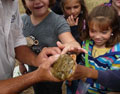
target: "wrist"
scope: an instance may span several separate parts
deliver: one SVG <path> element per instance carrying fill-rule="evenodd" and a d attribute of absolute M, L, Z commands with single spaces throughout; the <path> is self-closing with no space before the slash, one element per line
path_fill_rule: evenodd
<path fill-rule="evenodd" d="M 38 67 L 39 65 L 37 58 L 37 56 L 34 56 L 34 57 L 31 62 L 33 63 L 31 64 L 35 67 Z"/>
<path fill-rule="evenodd" d="M 90 68 L 89 68 L 88 72 L 89 71 L 87 75 L 87 78 L 97 79 L 98 77 L 98 71 L 94 69 Z"/>
<path fill-rule="evenodd" d="M 38 71 L 38 69 L 32 72 L 32 75 L 33 73 L 32 78 L 34 83 L 38 83 L 38 82 L 42 81 L 42 78 L 40 74 L 42 73 Z"/>

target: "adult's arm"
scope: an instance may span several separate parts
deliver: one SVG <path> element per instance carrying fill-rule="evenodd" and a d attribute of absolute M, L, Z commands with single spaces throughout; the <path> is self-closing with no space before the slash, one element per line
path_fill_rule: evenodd
<path fill-rule="evenodd" d="M 102 85 L 108 88 L 112 89 L 116 91 L 120 91 L 120 70 L 108 70 L 102 71 L 98 70 L 100 71 L 90 68 L 86 67 L 82 65 L 80 65 L 78 64 L 76 68 L 76 70 L 72 78 L 70 79 L 72 80 L 79 79 L 90 78 L 95 80 Z"/>
<path fill-rule="evenodd" d="M 38 62 L 35 62 L 36 57 L 37 57 L 31 50 L 31 49 L 26 46 L 19 46 L 15 48 L 16 58 L 17 59 L 21 62 L 22 62 L 29 65 L 38 66 L 39 65 Z"/>
<path fill-rule="evenodd" d="M 14 78 L 13 78 L 6 80 L 1 80 L 0 83 L 0 94 L 17 94 L 23 90 L 27 88 L 33 84 L 41 81 L 52 81 L 56 82 L 60 80 L 58 80 L 52 76 L 51 72 L 50 71 L 50 67 L 53 63 L 58 57 L 59 56 L 54 55 L 56 56 L 51 56 L 47 58 L 41 58 L 43 63 L 41 64 L 40 65 L 38 69 L 36 71 L 28 73 L 24 75 Z"/>
<path fill-rule="evenodd" d="M 106 71 L 98 71 L 98 77 L 97 82 L 103 85 L 104 86 L 117 91 L 120 91 L 120 70 L 108 70 Z"/>
<path fill-rule="evenodd" d="M 27 88 L 34 83 L 35 83 L 35 79 L 33 77 L 33 73 L 27 73 L 29 74 L 25 74 L 25 75 L 14 78 L 13 78 L 6 80 L 0 80 L 0 94 L 16 94 Z"/>
<path fill-rule="evenodd" d="M 43 48 L 44 50 L 43 49 L 41 53 L 43 54 L 40 54 L 37 56 L 33 53 L 29 47 L 25 46 L 19 46 L 15 48 L 16 58 L 17 59 L 21 62 L 25 64 L 26 64 L 38 67 L 42 62 L 41 59 L 42 58 L 46 57 L 47 59 L 47 55 L 51 55 L 60 54 L 61 50 L 59 48 L 55 47 Z"/>

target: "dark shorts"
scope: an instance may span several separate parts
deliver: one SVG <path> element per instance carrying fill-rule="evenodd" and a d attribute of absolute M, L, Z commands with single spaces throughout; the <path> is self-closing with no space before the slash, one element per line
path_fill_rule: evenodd
<path fill-rule="evenodd" d="M 33 87 L 35 94 L 62 94 L 62 86 L 63 82 L 39 82 L 41 83 L 37 83 L 33 85 Z M 31 72 L 37 69 L 36 67 L 30 66 L 29 67 L 29 72 Z"/>

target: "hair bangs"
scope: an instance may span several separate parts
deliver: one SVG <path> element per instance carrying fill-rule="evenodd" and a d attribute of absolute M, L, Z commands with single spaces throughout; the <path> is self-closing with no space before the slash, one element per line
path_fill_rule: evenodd
<path fill-rule="evenodd" d="M 110 19 L 109 19 L 105 17 L 97 17 L 95 18 L 90 21 L 89 22 L 89 28 L 95 27 L 94 26 L 99 28 L 101 31 L 108 30 L 110 28 L 111 24 L 111 23 Z"/>

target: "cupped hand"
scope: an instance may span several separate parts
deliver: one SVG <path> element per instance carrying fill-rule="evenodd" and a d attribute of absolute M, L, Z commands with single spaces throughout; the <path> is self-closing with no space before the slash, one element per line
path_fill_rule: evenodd
<path fill-rule="evenodd" d="M 61 81 L 59 80 L 52 75 L 51 71 L 51 67 L 54 62 L 58 59 L 59 55 L 54 55 L 49 57 L 45 59 L 44 60 L 42 64 L 40 64 L 40 65 L 36 72 L 37 73 L 33 75 L 35 76 L 37 81 L 39 82 L 40 81 L 50 81 L 57 82 Z"/>

